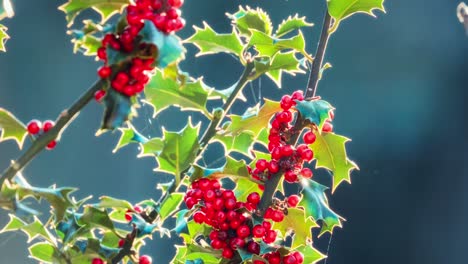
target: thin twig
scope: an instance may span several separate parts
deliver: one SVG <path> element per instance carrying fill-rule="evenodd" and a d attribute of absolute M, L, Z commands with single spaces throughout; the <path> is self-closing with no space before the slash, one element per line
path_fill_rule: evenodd
<path fill-rule="evenodd" d="M 0 181 L 0 187 L 4 182 L 6 180 L 10 180 L 23 168 L 52 141 L 59 137 L 62 132 L 81 110 L 86 105 L 91 101 L 96 91 L 104 88 L 106 84 L 106 80 L 98 80 L 68 109 L 63 111 L 60 115 L 55 125 L 51 130 L 37 138 L 33 143 L 17 160 L 12 162 L 10 166 L 3 172 Z"/>

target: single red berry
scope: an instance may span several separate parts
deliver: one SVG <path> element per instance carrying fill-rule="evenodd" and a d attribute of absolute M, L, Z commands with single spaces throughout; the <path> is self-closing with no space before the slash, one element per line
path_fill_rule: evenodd
<path fill-rule="evenodd" d="M 131 211 L 128 210 L 125 214 L 125 218 L 129 223 L 132 219 L 132 216 Z"/>
<path fill-rule="evenodd" d="M 322 132 L 332 132 L 333 130 L 333 125 L 331 123 L 327 122 L 325 122 L 322 129 Z"/>
<path fill-rule="evenodd" d="M 272 213 L 272 217 L 271 219 L 275 222 L 279 222 L 283 221 L 284 217 L 284 213 L 283 212 L 278 210 L 274 210 L 273 215 Z"/>
<path fill-rule="evenodd" d="M 247 246 L 247 251 L 251 253 L 256 254 L 258 255 L 260 252 L 260 245 L 257 243 L 253 241 L 250 241 Z"/>
<path fill-rule="evenodd" d="M 196 212 L 193 216 L 194 221 L 199 224 L 202 224 L 205 220 L 205 215 L 201 212 Z"/>
<path fill-rule="evenodd" d="M 110 77 L 112 73 L 111 67 L 107 66 L 101 66 L 103 67 L 99 68 L 98 73 L 99 77 L 103 79 Z"/>
<path fill-rule="evenodd" d="M 106 95 L 106 91 L 104 90 L 100 90 L 96 91 L 94 95 L 94 99 L 98 102 L 101 102 L 105 95 Z"/>
<path fill-rule="evenodd" d="M 316 139 L 316 135 L 311 131 L 309 131 L 304 134 L 303 139 L 305 144 L 312 144 L 314 143 Z"/>
<path fill-rule="evenodd" d="M 223 242 L 217 239 L 213 239 L 210 244 L 213 249 L 221 249 L 223 246 Z"/>
<path fill-rule="evenodd" d="M 216 198 L 213 203 L 213 208 L 217 210 L 222 210 L 225 206 L 225 204 L 227 204 L 226 208 L 228 209 L 232 209 L 235 206 L 235 200 L 231 199 L 228 200 L 234 200 L 227 202 L 229 201 L 223 202 L 225 201 L 221 198 Z M 234 202 L 234 205 L 231 204 L 233 204 Z"/>
<path fill-rule="evenodd" d="M 265 262 L 260 260 L 255 260 L 254 259 L 253 264 L 265 264 Z"/>
<path fill-rule="evenodd" d="M 27 125 L 27 130 L 29 134 L 34 135 L 39 133 L 42 125 L 40 121 L 33 119 L 35 120 L 31 120 Z"/>
<path fill-rule="evenodd" d="M 301 159 L 303 159 L 305 161 L 311 161 L 313 158 L 314 154 L 312 150 L 308 149 L 306 149 L 306 151 L 305 149 L 301 155 Z"/>
<path fill-rule="evenodd" d="M 217 239 L 218 235 L 218 231 L 214 230 L 212 230 L 209 235 L 209 238 L 212 240 Z"/>
<path fill-rule="evenodd" d="M 195 205 L 198 203 L 194 198 L 190 197 L 185 201 L 185 202 L 188 209 L 192 209 L 194 206 Z"/>
<path fill-rule="evenodd" d="M 93 258 L 91 263 L 94 264 L 104 264 L 104 261 L 102 259 L 98 258 Z"/>
<path fill-rule="evenodd" d="M 222 256 L 227 259 L 231 259 L 233 257 L 234 253 L 232 249 L 225 247 L 227 248 L 224 248 L 222 252 Z"/>
<path fill-rule="evenodd" d="M 281 262 L 281 257 L 278 255 L 273 255 L 269 258 L 268 259 L 269 264 L 280 264 Z"/>
<path fill-rule="evenodd" d="M 207 190 L 204 194 L 204 200 L 207 201 L 214 201 L 216 197 L 216 195 L 214 191 L 212 190 Z"/>
<path fill-rule="evenodd" d="M 166 13 L 167 17 L 171 19 L 175 19 L 179 17 L 181 14 L 181 13 L 180 9 L 172 8 L 166 11 Z"/>
<path fill-rule="evenodd" d="M 304 178 L 311 178 L 313 175 L 313 173 L 311 169 L 307 168 L 303 168 L 300 173 Z"/>
<path fill-rule="evenodd" d="M 266 230 L 265 229 L 262 225 L 257 225 L 253 227 L 253 236 L 256 238 L 262 238 L 265 234 Z"/>
<path fill-rule="evenodd" d="M 277 160 L 281 159 L 282 155 L 282 150 L 281 152 L 282 147 L 276 147 L 276 149 L 275 147 L 271 153 L 271 157 L 275 160 Z"/>
<path fill-rule="evenodd" d="M 231 199 L 227 199 L 224 203 L 225 208 L 229 210 L 230 210 L 234 209 L 237 203 L 234 199 L 230 198 Z"/>
<path fill-rule="evenodd" d="M 293 183 L 297 182 L 298 178 L 296 174 L 293 171 L 289 170 L 287 171 L 286 171 L 284 175 L 284 179 L 289 183 Z"/>
<path fill-rule="evenodd" d="M 267 208 L 265 212 L 264 217 L 266 219 L 271 219 L 274 211 L 272 208 Z"/>
<path fill-rule="evenodd" d="M 268 244 L 272 243 L 276 241 L 277 235 L 276 231 L 272 230 L 268 230 L 263 238 L 263 241 Z"/>
<path fill-rule="evenodd" d="M 286 264 L 297 264 L 297 259 L 292 255 L 288 255 L 283 258 L 283 263 Z"/>
<path fill-rule="evenodd" d="M 256 163 L 256 168 L 261 171 L 264 171 L 268 166 L 268 161 L 267 161 L 264 159 L 259 159 Z"/>
<path fill-rule="evenodd" d="M 233 250 L 237 250 L 239 248 L 243 248 L 245 245 L 245 240 L 238 237 L 233 238 L 230 242 L 230 246 Z"/>
<path fill-rule="evenodd" d="M 281 100 L 280 105 L 282 109 L 286 111 L 290 109 L 292 107 L 293 103 L 293 102 L 290 96 L 288 95 L 284 95 Z"/>
<path fill-rule="evenodd" d="M 232 220 L 231 220 L 229 224 L 230 228 L 234 229 L 238 229 L 241 224 L 241 221 L 240 221 L 236 219 Z"/>
<path fill-rule="evenodd" d="M 299 202 L 300 199 L 299 196 L 295 195 L 292 195 L 287 198 L 287 203 L 289 207 L 296 207 Z"/>
<path fill-rule="evenodd" d="M 273 160 L 271 161 L 270 162 L 268 168 L 268 169 L 270 173 L 277 173 L 279 170 L 279 166 L 277 162 Z"/>
<path fill-rule="evenodd" d="M 105 60 L 103 61 L 107 60 L 106 48 L 102 47 L 100 47 L 97 51 L 97 55 L 100 60 Z"/>
<path fill-rule="evenodd" d="M 224 192 L 223 190 L 222 197 L 226 200 L 232 198 L 236 197 L 235 196 L 234 192 L 230 190 L 225 190 Z"/>
<path fill-rule="evenodd" d="M 134 211 L 138 213 L 140 213 L 144 210 L 143 209 L 141 206 L 137 205 L 136 204 L 133 208 Z"/>
<path fill-rule="evenodd" d="M 183 5 L 184 1 L 185 0 L 168 0 L 168 4 L 173 7 L 175 8 L 179 8 Z"/>
<path fill-rule="evenodd" d="M 236 232 L 238 236 L 238 237 L 243 238 L 244 238 L 250 235 L 250 229 L 247 225 L 243 225 L 238 228 L 237 228 Z"/>
<path fill-rule="evenodd" d="M 253 192 L 248 195 L 247 200 L 248 202 L 253 204 L 256 205 L 260 202 L 261 197 L 260 196 L 257 192 Z"/>
<path fill-rule="evenodd" d="M 214 179 L 210 181 L 211 184 L 211 188 L 214 189 L 220 189 L 221 187 L 221 185 L 219 181 L 215 179 Z"/>
<path fill-rule="evenodd" d="M 262 225 L 266 230 L 266 231 L 270 230 L 272 226 L 270 222 L 266 221 L 263 221 Z"/>
<path fill-rule="evenodd" d="M 294 252 L 291 254 L 295 257 L 298 264 L 302 264 L 304 261 L 304 257 L 302 253 L 297 251 L 295 252 Z"/>
<path fill-rule="evenodd" d="M 281 154 L 283 157 L 287 157 L 292 155 L 294 152 L 294 150 L 291 145 L 286 145 L 282 147 L 281 148 Z"/>
<path fill-rule="evenodd" d="M 124 239 L 120 239 L 118 243 L 118 247 L 123 247 L 125 243 L 125 240 Z"/>
<path fill-rule="evenodd" d="M 57 144 L 58 143 L 54 140 L 50 142 L 49 142 L 46 147 L 47 150 L 51 150 L 55 148 Z"/>
<path fill-rule="evenodd" d="M 206 191 L 210 189 L 211 189 L 211 184 L 209 180 L 205 178 L 199 180 L 199 187 L 202 191 Z"/>
<path fill-rule="evenodd" d="M 144 255 L 140 257 L 139 260 L 139 264 L 150 264 L 152 263 L 152 259 L 151 257 L 147 255 Z"/>

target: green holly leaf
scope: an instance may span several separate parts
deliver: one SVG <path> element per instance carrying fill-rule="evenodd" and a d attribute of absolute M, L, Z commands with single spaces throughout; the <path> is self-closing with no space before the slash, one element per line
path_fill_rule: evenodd
<path fill-rule="evenodd" d="M 310 245 L 303 245 L 299 247 L 294 250 L 302 253 L 304 257 L 304 262 L 302 263 L 314 264 L 326 258 L 326 255 L 323 254 L 316 249 L 314 248 Z"/>
<path fill-rule="evenodd" d="M 113 198 L 114 197 L 105 196 L 103 196 L 99 198 L 100 200 L 100 202 L 94 206 L 97 208 L 100 208 L 107 209 L 111 208 L 128 209 L 132 210 L 133 209 L 133 205 L 129 202 L 125 200 Z"/>
<path fill-rule="evenodd" d="M 76 220 L 78 220 L 78 224 L 82 225 L 86 225 L 86 226 L 91 228 L 95 227 L 100 228 L 114 232 L 115 232 L 115 227 L 106 210 L 101 210 L 92 206 L 85 206 L 83 214 Z"/>
<path fill-rule="evenodd" d="M 303 35 L 301 31 L 299 30 L 297 35 L 287 39 L 274 38 L 262 32 L 251 29 L 252 34 L 249 42 L 249 46 L 253 46 L 258 52 L 260 56 L 274 57 L 272 56 L 281 51 L 289 51 L 291 50 L 299 53 L 306 54 L 305 47 L 305 40 Z"/>
<path fill-rule="evenodd" d="M 177 211 L 180 205 L 183 200 L 184 194 L 182 193 L 173 193 L 169 195 L 169 196 L 160 206 L 158 210 L 161 222 L 164 222 L 165 219 L 170 216 Z"/>
<path fill-rule="evenodd" d="M 33 245 L 29 247 L 29 250 L 31 258 L 35 259 L 42 262 L 49 263 L 62 263 L 60 262 L 56 262 L 56 260 L 60 258 L 60 253 L 58 249 L 51 244 L 46 242 L 42 242 L 34 244 Z"/>
<path fill-rule="evenodd" d="M 18 145 L 21 150 L 24 143 L 25 139 L 27 135 L 27 130 L 25 125 L 20 121 L 10 112 L 0 107 L 0 130 L 1 128 L 0 142 L 11 139 L 15 141 Z M 0 30 L 1 32 L 1 27 Z"/>
<path fill-rule="evenodd" d="M 77 189 L 73 188 L 66 188 L 68 187 L 57 188 L 53 187 L 49 188 L 43 188 L 28 186 L 18 186 L 18 199 L 22 200 L 28 197 L 32 197 L 36 199 L 36 200 L 43 199 L 47 200 L 54 210 L 55 220 L 56 223 L 60 222 L 63 218 L 68 208 L 77 208 L 77 204 L 69 195 Z"/>
<path fill-rule="evenodd" d="M 296 101 L 296 105 L 295 107 L 299 112 L 304 119 L 309 121 L 317 126 L 319 131 L 321 131 L 324 124 L 326 120 L 330 118 L 330 113 L 334 108 L 327 102 L 323 100 L 315 100 L 307 101 Z"/>
<path fill-rule="evenodd" d="M 59 9 L 65 13 L 69 28 L 73 24 L 74 20 L 81 12 L 91 8 L 100 14 L 101 20 L 101 24 L 105 22 L 113 15 L 122 11 L 125 6 L 129 4 L 129 0 L 69 0 L 68 2 L 60 6 Z"/>
<path fill-rule="evenodd" d="M 340 21 L 345 19 L 354 14 L 359 13 L 364 13 L 375 17 L 374 10 L 380 10 L 384 12 L 386 11 L 383 5 L 384 0 L 356 0 L 352 1 L 344 0 L 327 0 L 329 14 L 335 19 L 335 23 L 339 23 Z"/>
<path fill-rule="evenodd" d="M 241 153 L 249 157 L 252 157 L 251 150 L 255 141 L 254 135 L 250 133 L 246 132 L 241 132 L 238 136 L 223 135 L 217 134 L 213 137 L 213 141 L 221 143 L 224 147 L 225 151 L 228 155 L 232 152 L 236 152 Z"/>
<path fill-rule="evenodd" d="M 238 201 L 246 201 L 247 197 L 250 193 L 255 192 L 259 193 L 261 195 L 263 192 L 258 185 L 258 184 L 252 181 L 247 178 L 238 178 L 235 180 L 236 186 L 234 190 L 235 195 Z"/>
<path fill-rule="evenodd" d="M 160 138 L 151 138 L 146 142 L 142 144 L 142 150 L 140 154 L 139 153 L 139 157 L 150 156 L 156 156 L 160 154 L 164 147 L 164 141 Z"/>
<path fill-rule="evenodd" d="M 314 156 L 317 161 L 316 168 L 324 168 L 330 170 L 333 178 L 332 194 L 342 182 L 352 183 L 350 178 L 352 170 L 359 169 L 357 165 L 347 157 L 345 145 L 351 139 L 332 133 L 316 133 L 316 141 L 310 146 L 314 152 Z"/>
<path fill-rule="evenodd" d="M 280 231 L 284 237 L 294 231 L 294 235 L 291 247 L 292 250 L 300 246 L 305 245 L 312 240 L 311 229 L 319 226 L 309 217 L 305 218 L 305 211 L 297 208 L 288 208 L 288 212 L 283 221 L 278 223 L 273 223 L 273 228 Z"/>
<path fill-rule="evenodd" d="M 164 136 L 163 140 L 164 142 L 164 146 L 160 154 L 156 156 L 159 166 L 157 170 L 175 175 L 176 185 L 180 182 L 182 171 L 186 170 L 196 158 L 199 147 L 198 136 L 200 126 L 198 124 L 195 128 L 191 123 L 190 118 L 187 125 L 181 131 L 177 132 L 163 131 Z"/>
<path fill-rule="evenodd" d="M 165 75 L 163 71 L 158 70 L 147 85 L 145 89 L 145 101 L 154 108 L 154 116 L 170 106 L 179 106 L 183 111 L 188 110 L 202 112 L 207 116 L 211 115 L 206 108 L 206 103 L 210 93 L 210 88 L 205 85 L 202 79 L 187 82 L 182 84 L 170 77 Z"/>
<path fill-rule="evenodd" d="M 127 128 L 121 128 L 117 129 L 121 132 L 121 135 L 118 142 L 113 151 L 113 153 L 117 152 L 120 149 L 126 146 L 131 143 L 142 143 L 144 146 L 148 141 L 148 139 L 139 133 L 133 126 L 129 125 L 129 127 Z"/>
<path fill-rule="evenodd" d="M 19 230 L 23 231 L 27 235 L 28 239 L 28 243 L 35 239 L 39 237 L 45 239 L 51 243 L 54 243 L 52 236 L 39 219 L 35 215 L 33 218 L 33 222 L 29 223 L 24 222 L 24 221 L 12 214 L 9 214 L 10 220 L 0 232 L 1 233 Z"/>
<path fill-rule="evenodd" d="M 83 20 L 83 25 L 82 29 L 78 30 L 76 29 L 67 31 L 67 35 L 68 34 L 72 36 L 72 43 L 74 44 L 73 53 L 82 52 L 86 56 L 95 56 L 98 50 L 101 46 L 101 39 L 94 35 L 103 31 L 102 26 L 95 23 L 91 20 Z"/>
<path fill-rule="evenodd" d="M 225 134 L 236 136 L 246 131 L 249 131 L 255 135 L 259 135 L 262 130 L 267 127 L 270 121 L 273 116 L 280 108 L 279 102 L 272 101 L 267 99 L 266 98 L 264 103 L 260 108 L 260 104 L 248 109 L 242 116 L 236 115 L 227 115 L 231 120 L 231 125 L 226 129 Z"/>
<path fill-rule="evenodd" d="M 240 38 L 235 31 L 229 34 L 220 34 L 214 31 L 208 24 L 204 22 L 204 28 L 194 27 L 195 33 L 188 39 L 184 41 L 190 43 L 196 46 L 199 50 L 197 56 L 219 53 L 221 52 L 233 54 L 237 56 L 241 56 L 243 48 L 243 44 Z"/>
<path fill-rule="evenodd" d="M 301 182 L 303 187 L 301 200 L 298 205 L 304 208 L 306 217 L 312 217 L 316 221 L 322 221 L 322 228 L 319 235 L 321 235 L 328 232 L 332 233 L 335 227 L 340 227 L 343 225 L 341 223 L 342 217 L 337 214 L 330 209 L 327 198 L 325 192 L 328 188 L 312 180 L 305 179 Z"/>
<path fill-rule="evenodd" d="M 288 52 L 277 52 L 270 61 L 270 57 L 262 57 L 258 58 L 254 61 L 255 65 L 255 78 L 265 73 L 280 89 L 281 87 L 282 73 L 287 73 L 294 76 L 297 73 L 304 73 L 304 71 L 300 68 L 301 64 L 300 60 L 296 59 L 295 52 L 292 51 Z"/>
<path fill-rule="evenodd" d="M 7 40 L 8 38 L 9 40 L 9 35 L 6 33 L 7 27 L 3 26 L 5 25 L 0 24 L 0 51 L 6 52 L 5 44 Z"/>
<path fill-rule="evenodd" d="M 309 23 L 305 21 L 306 17 L 299 17 L 297 13 L 294 17 L 289 15 L 288 19 L 283 20 L 281 24 L 278 27 L 275 33 L 275 37 L 280 37 L 289 33 L 295 30 L 297 30 L 303 27 L 310 27 L 314 25 L 313 23 Z"/>
<path fill-rule="evenodd" d="M 253 29 L 264 33 L 268 35 L 272 35 L 272 25 L 271 20 L 269 16 L 266 12 L 259 8 L 253 9 L 247 6 L 245 10 L 242 5 L 237 13 L 232 14 L 228 14 L 228 17 L 232 19 L 232 23 L 235 25 L 239 32 L 246 36 L 251 36 L 251 29 Z"/>
<path fill-rule="evenodd" d="M 212 169 L 206 168 L 196 165 L 194 166 L 194 170 L 191 175 L 190 181 L 192 182 L 198 179 L 207 177 L 219 179 L 226 178 L 230 178 L 234 180 L 238 178 L 249 178 L 250 176 L 248 171 L 247 166 L 244 160 L 237 160 L 227 155 L 226 159 L 226 163 L 221 167 Z"/>

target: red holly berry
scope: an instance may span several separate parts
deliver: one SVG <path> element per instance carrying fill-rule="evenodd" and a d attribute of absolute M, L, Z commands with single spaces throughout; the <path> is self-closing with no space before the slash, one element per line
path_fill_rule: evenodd
<path fill-rule="evenodd" d="M 298 264 L 302 264 L 304 261 L 304 257 L 302 253 L 297 251 L 295 252 L 292 253 L 292 254 L 295 258 Z"/>
<path fill-rule="evenodd" d="M 278 210 L 274 210 L 271 218 L 274 222 L 279 222 L 283 221 L 284 217 L 284 213 L 283 212 Z"/>
<path fill-rule="evenodd" d="M 261 197 L 260 196 L 257 192 L 253 192 L 248 195 L 247 200 L 248 202 L 253 204 L 256 205 L 260 202 Z"/>
<path fill-rule="evenodd" d="M 140 257 L 139 260 L 139 264 L 150 264 L 152 263 L 152 259 L 151 257 L 147 255 L 144 255 Z"/>
<path fill-rule="evenodd" d="M 264 236 L 266 231 L 264 227 L 262 226 L 264 225 L 257 225 L 253 227 L 253 232 L 252 232 L 254 237 L 256 238 L 260 238 Z"/>
<path fill-rule="evenodd" d="M 42 130 L 45 132 L 48 132 L 55 124 L 55 122 L 50 120 L 46 120 L 43 124 Z"/>
<path fill-rule="evenodd" d="M 333 130 L 333 125 L 331 123 L 327 122 L 325 122 L 322 128 L 322 132 L 332 132 Z"/>
<path fill-rule="evenodd" d="M 27 125 L 27 130 L 29 134 L 34 135 L 39 133 L 42 125 L 40 121 L 33 119 L 35 120 L 31 120 Z"/>
<path fill-rule="evenodd" d="M 303 139 L 305 144 L 312 144 L 314 143 L 316 139 L 316 135 L 311 131 L 309 131 L 304 134 Z"/>
<path fill-rule="evenodd" d="M 51 150 L 55 148 L 57 144 L 58 143 L 54 140 L 50 142 L 49 142 L 46 147 L 47 150 Z"/>
<path fill-rule="evenodd" d="M 298 178 L 296 174 L 293 171 L 289 170 L 290 171 L 286 171 L 284 175 L 284 179 L 289 183 L 293 183 L 297 182 Z"/>
<path fill-rule="evenodd" d="M 311 178 L 313 175 L 313 173 L 311 169 L 307 168 L 303 168 L 300 173 L 304 178 Z"/>
<path fill-rule="evenodd" d="M 264 159 L 259 159 L 256 163 L 256 168 L 261 171 L 264 171 L 268 166 L 268 162 Z"/>
<path fill-rule="evenodd" d="M 94 95 L 94 99 L 98 102 L 101 102 L 105 95 L 106 95 L 106 91 L 104 90 L 100 90 L 96 91 Z"/>
<path fill-rule="evenodd" d="M 283 258 L 283 263 L 286 264 L 297 264 L 297 262 L 296 258 L 292 255 L 288 255 Z"/>
<path fill-rule="evenodd" d="M 227 248 L 224 248 L 222 252 L 222 256 L 227 259 L 231 259 L 233 257 L 234 253 L 232 249 L 225 247 Z"/>
<path fill-rule="evenodd" d="M 250 235 L 250 229 L 247 225 L 243 225 L 238 228 L 237 228 L 236 232 L 238 236 L 238 237 L 243 238 L 244 238 Z"/>
<path fill-rule="evenodd" d="M 168 4 L 173 7 L 175 8 L 179 8 L 183 5 L 184 1 L 185 0 L 168 0 Z"/>
<path fill-rule="evenodd" d="M 93 258 L 91 263 L 94 264 L 104 264 L 104 261 L 102 259 L 98 258 Z"/>
<path fill-rule="evenodd" d="M 260 245 L 257 243 L 253 241 L 250 241 L 247 245 L 247 251 L 251 253 L 256 254 L 258 255 L 260 252 Z"/>
<path fill-rule="evenodd" d="M 99 77 L 103 79 L 108 78 L 110 75 L 111 77 L 112 72 L 111 67 L 105 66 L 101 66 L 103 67 L 99 68 L 98 73 Z"/>
<path fill-rule="evenodd" d="M 120 239 L 118 243 L 118 247 L 123 247 L 125 243 L 125 240 L 124 239 Z"/>
<path fill-rule="evenodd" d="M 300 199 L 299 196 L 295 195 L 290 195 L 287 199 L 287 203 L 289 207 L 296 207 L 299 202 Z"/>
<path fill-rule="evenodd" d="M 195 222 L 199 224 L 202 224 L 205 220 L 205 215 L 201 212 L 196 212 L 193 216 Z"/>

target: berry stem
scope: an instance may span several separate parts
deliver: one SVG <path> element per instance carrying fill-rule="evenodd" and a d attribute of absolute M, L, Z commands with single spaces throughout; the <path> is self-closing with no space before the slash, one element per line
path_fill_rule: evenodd
<path fill-rule="evenodd" d="M 74 119 L 79 112 L 94 98 L 94 93 L 99 90 L 107 86 L 109 84 L 104 80 L 98 80 L 78 99 L 66 110 L 61 114 L 56 123 L 56 125 L 47 132 L 38 137 L 29 148 L 2 173 L 0 180 L 0 187 L 4 182 L 6 180 L 10 180 L 23 168 L 52 141 L 56 139 L 63 131 Z"/>
<path fill-rule="evenodd" d="M 330 35 L 329 31 L 332 21 L 331 17 L 326 9 L 320 38 L 317 49 L 308 80 L 305 96 L 305 100 L 309 100 L 315 96 L 319 80 L 320 80 L 320 73 L 328 42 Z M 265 184 L 265 188 L 258 206 L 259 215 L 255 216 L 263 218 L 265 211 L 272 204 L 272 200 L 281 180 L 283 172 L 281 171 L 272 176 Z M 294 126 L 293 130 L 298 132 L 290 138 L 289 143 L 292 145 L 296 145 L 298 139 L 301 131 L 305 124 L 303 119 L 299 115 Z"/>

